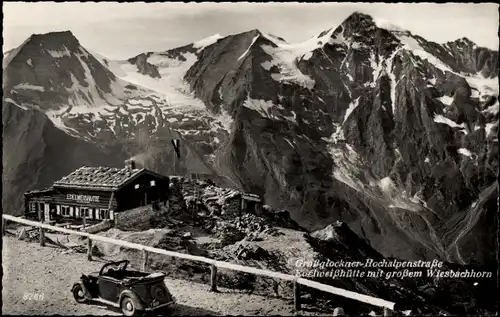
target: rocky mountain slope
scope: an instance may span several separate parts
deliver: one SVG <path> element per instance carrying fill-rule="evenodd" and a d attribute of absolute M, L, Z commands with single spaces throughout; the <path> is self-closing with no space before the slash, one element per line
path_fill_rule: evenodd
<path fill-rule="evenodd" d="M 133 156 L 148 167 L 165 174 L 201 173 L 219 177 L 227 185 L 261 195 L 268 205 L 289 211 L 302 226 L 314 230 L 340 219 L 382 255 L 410 259 L 440 259 L 463 263 L 489 263 L 495 261 L 496 213 L 498 158 L 498 52 L 479 47 L 466 38 L 440 45 L 362 13 L 353 13 L 339 26 L 323 32 L 303 43 L 291 44 L 276 36 L 255 30 L 222 38 L 216 35 L 183 47 L 163 52 L 148 52 L 124 61 L 112 61 L 84 49 L 69 32 L 34 35 L 18 48 L 4 56 L 4 116 L 9 107 L 50 119 L 62 133 L 68 134 L 67 142 L 57 146 L 57 140 L 48 137 L 43 141 L 54 147 L 71 147 L 67 144 L 84 144 L 108 153 L 108 164 L 115 164 L 115 157 Z M 8 162 L 36 162 L 37 166 L 53 166 L 53 161 L 42 155 L 37 159 L 29 158 L 30 151 L 40 151 L 34 134 L 23 140 L 34 148 L 14 155 L 4 149 L 4 169 L 12 169 L 10 180 L 31 179 L 18 187 L 6 189 L 10 212 L 18 212 L 22 191 L 44 184 L 30 176 L 28 170 L 10 168 Z M 14 125 L 6 126 L 4 121 L 4 141 L 15 143 L 23 133 Z M 171 138 L 179 138 L 183 147 L 181 160 L 174 159 L 170 142 Z M 89 152 L 77 156 L 97 164 L 103 164 Z M 61 176 L 59 170 L 52 174 L 54 180 Z"/>

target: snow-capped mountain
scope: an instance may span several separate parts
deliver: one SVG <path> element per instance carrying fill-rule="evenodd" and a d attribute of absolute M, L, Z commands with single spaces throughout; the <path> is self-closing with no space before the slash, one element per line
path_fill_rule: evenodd
<path fill-rule="evenodd" d="M 198 172 L 221 176 L 231 186 L 262 195 L 267 204 L 290 211 L 296 220 L 310 229 L 320 229 L 335 220 L 341 220 L 384 255 L 405 258 L 438 258 L 460 262 L 493 262 L 495 229 L 490 225 L 496 210 L 498 158 L 498 52 L 479 47 L 467 39 L 441 44 L 430 42 L 410 32 L 360 13 L 354 13 L 339 26 L 324 31 L 302 43 L 292 44 L 276 36 L 256 30 L 225 37 L 214 35 L 192 44 L 163 52 L 148 52 L 124 61 L 112 61 L 84 49 L 69 32 L 33 36 L 18 48 L 4 55 L 4 136 L 29 148 L 3 164 L 14 180 L 25 170 L 24 161 L 41 170 L 51 165 L 43 151 L 34 159 L 28 159 L 30 151 L 41 151 L 33 141 L 39 134 L 23 135 L 14 122 L 25 120 L 27 124 L 39 125 L 34 118 L 50 118 L 44 125 L 53 125 L 73 142 L 114 154 L 108 164 L 118 164 L 122 157 L 137 155 L 149 166 L 163 173 Z M 182 162 L 174 168 L 169 143 L 170 138 L 181 138 L 185 148 Z M 6 193 L 17 200 L 23 191 L 49 182 L 34 180 Z M 59 141 L 41 134 L 44 142 L 56 151 Z M 19 208 L 19 203 L 9 203 L 8 208 Z"/>

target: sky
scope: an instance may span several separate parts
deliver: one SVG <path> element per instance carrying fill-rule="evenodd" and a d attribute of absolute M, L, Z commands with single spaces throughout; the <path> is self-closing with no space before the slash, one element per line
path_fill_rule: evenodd
<path fill-rule="evenodd" d="M 255 3 L 163 3 L 63 2 L 59 3 L 51 2 L 8 2 L 3 4 L 3 24 L 4 52 L 18 46 L 32 34 L 40 34 L 49 32 L 70 30 L 84 47 L 112 59 L 125 59 L 147 51 L 160 51 L 185 45 L 217 33 L 224 36 L 256 29 L 279 36 L 292 43 L 306 40 L 324 30 L 337 26 L 354 11 L 359 11 L 390 22 L 432 41 L 442 43 L 464 37 L 469 38 L 480 46 L 498 50 L 498 30 L 499 24 L 498 7 L 495 3 L 469 4 L 454 3 L 440 4 L 431 3 L 419 4 L 349 3 Z"/>

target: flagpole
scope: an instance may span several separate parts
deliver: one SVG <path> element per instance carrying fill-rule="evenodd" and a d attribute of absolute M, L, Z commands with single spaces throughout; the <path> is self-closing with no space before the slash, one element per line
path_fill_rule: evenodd
<path fill-rule="evenodd" d="M 175 152 L 175 148 L 173 154 L 173 168 L 174 172 L 173 173 L 175 177 L 176 175 L 176 156 L 177 156 Z"/>
<path fill-rule="evenodd" d="M 173 164 L 174 166 L 174 175 L 176 175 L 176 162 L 177 164 L 176 155 L 180 160 L 180 149 L 179 147 L 180 143 L 179 139 L 172 139 L 172 142 L 171 140 L 174 150 Z"/>

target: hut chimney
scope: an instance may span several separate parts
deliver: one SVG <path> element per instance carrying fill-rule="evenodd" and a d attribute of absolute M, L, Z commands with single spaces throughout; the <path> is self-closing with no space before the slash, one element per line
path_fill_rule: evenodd
<path fill-rule="evenodd" d="M 131 159 L 128 160 L 127 161 L 126 159 L 125 164 L 127 168 L 127 171 L 129 176 L 131 175 L 136 166 L 135 167 L 135 162 Z"/>

